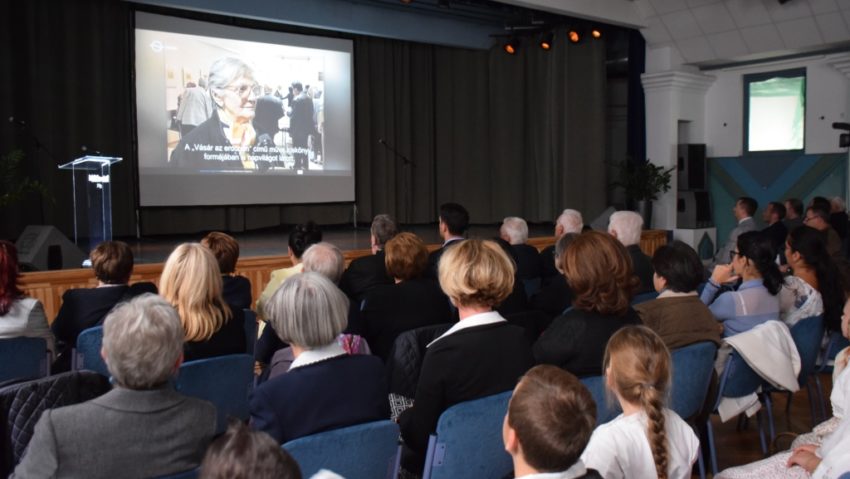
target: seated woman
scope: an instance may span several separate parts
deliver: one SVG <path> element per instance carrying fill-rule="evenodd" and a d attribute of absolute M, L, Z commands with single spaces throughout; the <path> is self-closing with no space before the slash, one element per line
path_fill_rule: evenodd
<path fill-rule="evenodd" d="M 612 336 L 605 350 L 604 364 L 607 388 L 615 396 L 623 411 L 617 418 L 596 428 L 581 458 L 588 468 L 596 469 L 606 479 L 634 478 L 689 479 L 699 451 L 699 441 L 690 426 L 675 413 L 664 406 L 671 386 L 671 373 L 672 367 L 670 353 L 658 335 L 645 326 L 630 326 L 620 330 Z"/>
<path fill-rule="evenodd" d="M 811 432 L 797 436 L 788 450 L 756 462 L 723 470 L 716 478 L 721 479 L 759 479 L 777 477 L 800 478 L 823 477 L 825 476 L 812 474 L 821 466 L 820 472 L 825 472 L 843 457 L 847 459 L 847 448 L 850 444 L 844 444 L 842 448 L 837 444 L 850 438 L 850 419 L 847 414 L 850 410 L 850 368 L 847 368 L 847 359 L 850 354 L 850 348 L 846 348 L 836 356 L 832 379 L 833 386 L 830 398 L 833 411 L 833 417 L 817 425 Z M 850 299 L 844 305 L 841 320 L 841 330 L 844 337 L 850 339 Z M 846 463 L 844 468 L 836 468 L 833 472 L 839 473 L 850 469 Z M 838 477 L 834 475 L 825 477 Z"/>
<path fill-rule="evenodd" d="M 206 451 L 198 477 L 202 479 L 303 479 L 297 462 L 281 445 L 267 434 L 253 430 L 241 421 L 233 420 L 228 426 L 227 431 L 213 442 Z"/>
<path fill-rule="evenodd" d="M 99 397 L 83 403 L 45 411 L 39 419 L 25 454 L 12 477 L 26 478 L 43 477 L 130 478 L 159 477 L 193 469 L 199 464 L 216 428 L 216 407 L 205 401 L 184 396 L 174 391 L 170 381 L 182 363 L 183 330 L 176 312 L 162 297 L 146 294 L 119 305 L 104 320 L 102 355 L 115 385 L 111 391 Z"/>
<path fill-rule="evenodd" d="M 452 405 L 498 393 L 511 390 L 520 376 L 533 366 L 533 357 L 522 329 L 510 324 L 493 309 L 511 293 L 514 280 L 514 266 L 501 248 L 493 242 L 471 239 L 457 243 L 442 254 L 438 267 L 438 275 L 441 288 L 458 310 L 460 321 L 428 345 L 422 364 L 413 406 L 402 413 L 399 419 L 403 439 L 406 447 L 402 462 L 407 471 L 419 471 L 422 467 L 429 437 L 435 430 L 440 415 Z"/>
<path fill-rule="evenodd" d="M 0 239 L 0 338 L 31 337 L 44 338 L 47 343 L 47 350 L 54 352 L 54 337 L 49 328 L 42 303 L 37 299 L 25 296 L 23 291 L 18 286 L 19 273 L 17 249 L 13 243 Z"/>
<path fill-rule="evenodd" d="M 184 356 L 186 361 L 231 354 L 246 353 L 246 343 L 243 310 L 233 310 L 226 304 L 222 295 L 222 281 L 218 265 L 211 251 L 198 243 L 185 243 L 178 246 L 171 254 L 164 265 L 159 284 L 162 296 L 177 309 L 185 334 Z"/>
<path fill-rule="evenodd" d="M 252 305 L 252 290 L 250 281 L 246 277 L 235 274 L 236 265 L 238 260 L 240 251 L 238 242 L 231 236 L 221 232 L 211 232 L 201 240 L 201 244 L 212 251 L 219 265 L 222 277 L 223 287 L 223 296 L 227 304 L 233 309 L 249 309 Z"/>
<path fill-rule="evenodd" d="M 423 241 L 414 234 L 405 232 L 399 234 L 387 242 L 384 249 L 386 269 L 390 277 L 394 278 L 395 284 L 376 286 L 366 294 L 364 306 L 360 313 L 364 336 L 374 354 L 386 361 L 397 336 L 403 332 L 423 326 L 451 322 L 451 315 L 448 302 L 437 284 L 424 276 L 428 266 L 428 252 Z"/>
<path fill-rule="evenodd" d="M 656 250 L 651 261 L 654 270 L 653 283 L 659 294 L 657 299 L 639 304 L 635 308 L 644 324 L 657 333 L 670 350 L 703 341 L 711 341 L 719 346 L 721 339 L 721 327 L 711 312 L 700 300 L 696 290 L 703 278 L 704 268 L 696 252 L 689 245 L 677 240 Z"/>
<path fill-rule="evenodd" d="M 737 249 L 730 252 L 731 265 L 716 265 L 701 295 L 702 302 L 707 305 L 717 320 L 723 322 L 723 336 L 726 337 L 746 331 L 766 321 L 779 319 L 779 300 L 777 296 L 783 280 L 775 261 L 776 254 L 770 239 L 767 235 L 757 231 L 751 231 L 740 235 L 737 240 Z M 736 281 L 739 277 L 743 281 L 736 291 L 718 293 L 722 284 Z"/>
<path fill-rule="evenodd" d="M 527 372 L 514 389 L 503 424 L 503 440 L 506 450 L 512 457 L 515 477 L 519 479 L 544 478 L 602 478 L 597 472 L 586 468 L 580 457 L 587 444 L 596 423 L 596 406 L 590 392 L 576 377 L 561 369 L 550 365 L 538 365 Z"/>
<path fill-rule="evenodd" d="M 348 298 L 330 281 L 319 273 L 307 272 L 288 278 L 270 299 L 266 307 L 267 316 L 284 342 L 290 344 L 295 358 L 287 373 L 270 379 L 255 389 L 250 399 L 251 423 L 255 429 L 268 433 L 280 444 L 296 438 L 328 430 L 389 418 L 388 392 L 383 365 L 378 358 L 368 355 L 348 355 L 337 341 L 337 337 L 345 328 L 347 322 Z"/>
<path fill-rule="evenodd" d="M 802 226 L 790 231 L 785 244 L 785 256 L 793 273 L 791 276 L 786 277 L 779 293 L 780 317 L 790 328 L 803 318 L 824 314 L 826 322 L 834 330 L 839 329 L 843 295 L 838 272 L 826 249 L 826 244 L 821 232 L 807 226 Z"/>
<path fill-rule="evenodd" d="M 640 324 L 640 319 L 630 305 L 630 301 L 640 281 L 633 274 L 631 260 L 624 246 L 614 238 L 606 233 L 589 231 L 576 238 L 565 251 L 562 265 L 567 281 L 574 295 L 572 309 L 555 319 L 535 343 L 533 348 L 535 359 L 539 363 L 556 365 L 580 377 L 601 375 L 602 355 L 609 338 L 619 329 L 627 325 Z"/>
<path fill-rule="evenodd" d="M 284 280 L 303 271 L 303 267 L 301 264 L 301 258 L 304 252 L 312 245 L 322 241 L 322 232 L 314 222 L 310 221 L 305 224 L 296 225 L 294 229 L 290 232 L 288 240 L 288 253 L 292 266 L 272 271 L 269 283 L 266 286 L 257 301 L 256 307 L 257 315 L 263 318 L 265 304 L 280 286 Z"/>
<path fill-rule="evenodd" d="M 137 283 L 131 286 L 128 283 L 133 270 L 134 262 L 132 250 L 126 243 L 119 241 L 105 241 L 97 246 L 90 254 L 93 273 L 98 281 L 98 286 L 94 288 L 83 288 L 67 290 L 62 296 L 62 305 L 51 327 L 58 342 L 58 357 L 50 371 L 57 372 L 70 370 L 70 350 L 75 347 L 78 335 L 84 330 L 99 325 L 116 304 L 130 299 L 143 293 L 157 293 L 157 288 L 153 283 L 147 282 Z"/>

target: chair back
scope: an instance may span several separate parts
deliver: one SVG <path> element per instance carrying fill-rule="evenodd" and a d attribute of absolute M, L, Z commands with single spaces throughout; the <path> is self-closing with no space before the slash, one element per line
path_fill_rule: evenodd
<path fill-rule="evenodd" d="M 258 334 L 258 326 L 256 314 L 252 309 L 244 309 L 244 323 L 246 339 L 246 353 L 252 355 L 254 354 L 255 346 Z"/>
<path fill-rule="evenodd" d="M 801 362 L 801 369 L 798 377 L 798 381 L 801 387 L 805 386 L 810 375 L 814 374 L 824 332 L 823 316 L 819 315 L 802 319 L 795 324 L 790 328 L 790 332 L 799 353 Z"/>
<path fill-rule="evenodd" d="M 203 359 L 184 363 L 179 369 L 175 382 L 175 389 L 183 394 L 209 401 L 216 406 L 218 415 L 217 422 L 217 432 L 225 431 L 228 415 L 243 420 L 249 417 L 248 396 L 253 384 L 253 371 L 254 363 L 253 356 L 246 354 L 236 354 Z"/>
<path fill-rule="evenodd" d="M 508 391 L 498 394 L 457 404 L 444 411 L 439 418 L 435 435 L 430 436 L 422 479 L 446 479 L 464 477 L 487 478 L 499 478 L 507 476 L 513 469 L 512 459 L 505 451 L 502 442 L 502 424 L 512 392 Z"/>
<path fill-rule="evenodd" d="M 700 411 L 705 400 L 714 367 L 714 363 L 717 350 L 717 346 L 711 342 L 700 342 L 673 350 L 671 354 L 673 366 L 670 408 L 684 419 L 692 418 Z"/>
<path fill-rule="evenodd" d="M 658 297 L 659 293 L 655 291 L 643 293 L 634 296 L 630 304 L 633 306 L 646 302 L 656 299 Z"/>
<path fill-rule="evenodd" d="M 0 383 L 14 379 L 33 379 L 45 377 L 48 373 L 47 344 L 45 338 L 18 337 L 16 338 L 0 339 Z"/>
<path fill-rule="evenodd" d="M 105 362 L 101 356 L 101 352 L 103 336 L 103 326 L 96 326 L 82 331 L 78 336 L 75 350 L 72 359 L 72 370 L 90 370 L 109 377 L 110 375 Z"/>
<path fill-rule="evenodd" d="M 716 409 L 720 401 L 723 397 L 741 397 L 754 393 L 762 386 L 763 380 L 746 362 L 738 353 L 733 351 L 728 358 L 720 379 L 717 400 L 714 409 Z"/>
<path fill-rule="evenodd" d="M 842 350 L 850 345 L 850 341 L 839 332 L 838 331 L 830 333 L 827 345 L 824 351 L 818 367 L 817 372 L 832 372 L 832 366 L 830 366 L 829 362 L 834 360 L 837 354 Z"/>
<path fill-rule="evenodd" d="M 599 425 L 606 423 L 618 416 L 621 412 L 619 404 L 609 405 L 606 397 L 605 386 L 605 380 L 604 376 L 592 376 L 579 379 L 590 392 L 596 404 L 596 424 Z"/>
<path fill-rule="evenodd" d="M 382 420 L 323 432 L 295 439 L 286 443 L 282 446 L 299 464 L 303 477 L 310 477 L 322 469 L 327 469 L 348 479 L 394 479 L 397 473 L 399 453 L 399 426 L 390 420 Z"/>

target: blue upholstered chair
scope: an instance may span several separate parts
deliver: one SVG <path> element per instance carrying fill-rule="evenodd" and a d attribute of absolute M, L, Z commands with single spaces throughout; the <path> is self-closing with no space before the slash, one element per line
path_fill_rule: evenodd
<path fill-rule="evenodd" d="M 636 295 L 632 298 L 631 305 L 633 306 L 649 301 L 653 300 L 657 298 L 660 293 L 653 291 L 652 292 L 648 292 Z"/>
<path fill-rule="evenodd" d="M 253 356 L 258 334 L 258 326 L 256 314 L 252 309 L 244 309 L 244 320 L 246 339 L 246 353 Z"/>
<path fill-rule="evenodd" d="M 36 379 L 48 375 L 48 361 L 46 340 L 42 338 L 19 337 L 17 338 L 0 339 L 0 382 L 16 379 Z"/>
<path fill-rule="evenodd" d="M 196 479 L 199 475 L 200 467 L 191 470 L 173 474 L 165 476 L 161 476 L 156 479 Z"/>
<path fill-rule="evenodd" d="M 390 420 L 382 420 L 314 434 L 289 441 L 282 446 L 299 464 L 303 477 L 310 477 L 321 469 L 330 470 L 348 479 L 394 479 L 398 473 L 400 453 L 399 438 L 399 426 Z"/>
<path fill-rule="evenodd" d="M 425 461 L 425 466 L 422 479 L 447 479 L 464 477 L 487 478 L 500 478 L 510 474 L 513 469 L 511 457 L 504 449 L 502 442 L 502 424 L 512 392 L 502 393 L 454 405 L 443 412 L 438 421 L 436 434 L 430 436 Z"/>
<path fill-rule="evenodd" d="M 90 370 L 109 377 L 110 375 L 105 362 L 101 356 L 101 352 L 103 336 L 103 326 L 97 326 L 85 330 L 80 333 L 77 339 L 76 347 L 72 355 L 72 370 Z"/>
<path fill-rule="evenodd" d="M 827 415 L 825 397 L 820 379 L 820 373 L 832 373 L 834 367 L 828 363 L 834 360 L 837 354 L 846 347 L 850 346 L 850 342 L 839 332 L 832 332 L 829 336 L 827 344 L 822 356 L 819 360 L 816 372 L 813 376 L 816 384 L 820 405 L 821 417 L 826 419 Z"/>
<path fill-rule="evenodd" d="M 699 413 L 705 401 L 714 368 L 717 346 L 711 342 L 701 342 L 676 349 L 671 352 L 673 367 L 670 408 L 685 420 L 692 418 Z M 700 478 L 705 478 L 705 467 L 703 455 L 700 448 L 699 463 Z"/>
<path fill-rule="evenodd" d="M 613 403 L 609 404 L 606 396 L 605 387 L 605 380 L 604 376 L 591 376 L 579 379 L 589 390 L 596 404 L 597 414 L 597 425 L 601 425 L 610 421 L 616 417 L 622 412 L 619 405 L 612 397 Z"/>
<path fill-rule="evenodd" d="M 226 429 L 227 420 L 229 416 L 244 420 L 248 419 L 249 413 L 248 396 L 253 384 L 253 373 L 254 361 L 253 356 L 246 354 L 234 354 L 186 362 L 179 369 L 178 374 L 174 382 L 176 390 L 186 395 L 206 400 L 214 404 L 218 411 L 217 432 L 222 432 Z"/>
<path fill-rule="evenodd" d="M 747 396 L 758 391 L 763 382 L 762 378 L 752 369 L 738 353 L 732 352 L 727 360 L 719 382 L 718 393 L 713 410 L 717 409 L 723 397 L 740 397 Z M 713 430 L 710 417 L 706 424 L 707 429 L 713 474 L 717 476 L 718 470 Z M 763 454 L 767 454 L 767 445 L 761 419 L 762 411 L 757 411 L 757 425 L 759 429 L 760 443 Z"/>
<path fill-rule="evenodd" d="M 817 362 L 821 347 L 821 342 L 824 335 L 824 324 L 822 315 L 801 319 L 790 328 L 791 335 L 794 341 L 801 359 L 801 369 L 798 377 L 798 381 L 801 388 L 805 386 L 808 393 L 812 423 L 813 427 L 819 422 L 816 407 L 816 397 L 819 401 L 821 410 L 825 409 L 821 389 L 813 387 L 809 379 L 817 374 Z M 787 404 L 790 410 L 791 398 L 791 392 Z"/>

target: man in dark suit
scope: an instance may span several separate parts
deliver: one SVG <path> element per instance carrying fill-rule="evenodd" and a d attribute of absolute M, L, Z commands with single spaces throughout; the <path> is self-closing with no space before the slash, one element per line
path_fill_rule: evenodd
<path fill-rule="evenodd" d="M 503 222 L 500 228 L 500 237 L 509 243 L 516 256 L 517 264 L 517 275 L 520 279 L 527 280 L 540 279 L 542 267 L 540 254 L 536 248 L 527 244 L 528 236 L 528 225 L 524 219 L 517 217 L 506 217 Z"/>
<path fill-rule="evenodd" d="M 788 229 L 783 221 L 786 215 L 786 208 L 782 203 L 776 202 L 770 202 L 765 208 L 763 212 L 763 220 L 768 226 L 762 230 L 771 240 L 776 254 L 779 254 L 784 264 L 784 248 L 788 233 Z"/>
<path fill-rule="evenodd" d="M 565 209 L 556 220 L 554 234 L 556 241 L 564 235 L 568 233 L 582 233 L 584 225 L 582 214 L 578 211 L 573 209 Z M 544 285 L 557 278 L 563 276 L 556 267 L 554 262 L 555 256 L 555 246 L 551 245 L 540 252 L 542 264 L 542 276 Z"/>
<path fill-rule="evenodd" d="M 470 217 L 468 212 L 462 205 L 455 203 L 445 203 L 440 206 L 439 213 L 439 232 L 440 236 L 443 240 L 443 244 L 441 248 L 432 252 L 429 257 L 428 277 L 437 280 L 437 269 L 441 255 L 449 247 L 465 239 L 464 235 L 469 226 Z"/>
<path fill-rule="evenodd" d="M 653 276 L 654 271 L 649 257 L 642 252 L 639 245 L 643 223 L 643 219 L 638 213 L 631 211 L 619 211 L 612 214 L 609 220 L 608 232 L 625 246 L 632 260 L 634 273 L 640 280 L 640 285 L 637 294 L 654 291 Z"/>
<path fill-rule="evenodd" d="M 177 312 L 165 299 L 148 293 L 119 306 L 104 320 L 103 341 L 103 354 L 115 387 L 103 396 L 80 404 L 45 411 L 39 419 L 24 457 L 12 476 L 20 478 L 41 477 L 79 477 L 96 478 L 133 477 L 159 477 L 190 470 L 198 466 L 206 448 L 215 433 L 217 414 L 213 404 L 177 393 L 169 383 L 181 364 L 184 334 Z"/>
<path fill-rule="evenodd" d="M 361 302 L 367 292 L 376 286 L 392 284 L 393 281 L 386 272 L 384 246 L 387 242 L 397 234 L 396 222 L 388 214 L 379 214 L 374 217 L 371 226 L 370 240 L 372 255 L 359 258 L 352 260 L 348 267 L 345 271 L 339 284 L 341 290 L 347 294 L 351 300 Z"/>
<path fill-rule="evenodd" d="M 291 103 L 291 109 L 289 116 L 291 117 L 289 131 L 295 151 L 294 156 L 295 162 L 294 166 L 296 170 L 304 170 L 309 168 L 308 161 L 308 141 L 309 135 L 313 134 L 316 130 L 314 119 L 314 107 L 312 99 L 305 92 L 302 84 L 296 81 L 292 83 L 292 93 L 294 97 Z"/>

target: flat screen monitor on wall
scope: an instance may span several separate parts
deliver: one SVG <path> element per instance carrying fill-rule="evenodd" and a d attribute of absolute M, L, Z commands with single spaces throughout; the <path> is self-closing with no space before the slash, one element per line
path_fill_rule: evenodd
<path fill-rule="evenodd" d="M 806 72 L 804 68 L 784 71 L 748 75 L 744 75 L 745 100 L 745 131 L 744 140 L 747 153 L 790 151 L 803 151 L 805 143 Z"/>
<path fill-rule="evenodd" d="M 351 40 L 248 29 L 138 12 L 135 33 L 135 64 L 140 206 L 224 205 L 341 202 L 354 200 L 354 143 L 352 57 L 353 46 Z"/>

